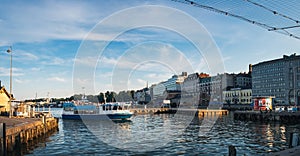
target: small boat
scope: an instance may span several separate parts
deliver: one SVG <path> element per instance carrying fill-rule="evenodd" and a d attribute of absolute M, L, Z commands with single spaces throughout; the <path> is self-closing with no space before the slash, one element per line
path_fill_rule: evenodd
<path fill-rule="evenodd" d="M 115 103 L 111 103 L 103 104 L 98 106 L 91 104 L 78 105 L 76 106 L 73 102 L 63 103 L 63 108 L 62 119 L 83 120 L 103 120 L 107 119 L 116 120 L 123 120 L 130 119 L 133 114 L 133 113 L 128 110 L 129 105 L 127 104 Z"/>

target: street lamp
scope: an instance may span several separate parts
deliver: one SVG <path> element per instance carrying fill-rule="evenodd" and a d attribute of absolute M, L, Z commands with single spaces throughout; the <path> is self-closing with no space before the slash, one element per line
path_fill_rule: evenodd
<path fill-rule="evenodd" d="M 13 116 L 12 115 L 12 107 L 11 109 L 12 105 L 11 103 L 12 97 L 12 46 L 10 46 L 10 47 L 7 51 L 7 53 L 10 53 L 10 95 L 9 102 L 10 108 L 9 117 Z"/>

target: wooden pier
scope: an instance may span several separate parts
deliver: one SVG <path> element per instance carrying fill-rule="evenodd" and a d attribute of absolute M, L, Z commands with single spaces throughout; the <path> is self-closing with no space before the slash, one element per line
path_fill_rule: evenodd
<path fill-rule="evenodd" d="M 169 113 L 175 113 L 179 111 L 181 112 L 179 113 L 185 113 L 190 114 L 191 112 L 195 112 L 195 116 L 203 117 L 206 116 L 224 115 L 226 115 L 228 114 L 228 110 L 216 109 L 185 109 L 179 108 L 181 109 L 173 108 L 132 108 L 129 110 L 135 114 L 135 115 L 148 114 L 152 114 Z"/>
<path fill-rule="evenodd" d="M 154 114 L 165 113 L 170 112 L 171 109 L 169 108 L 132 108 L 129 110 L 135 114 L 135 115 L 150 114 Z"/>
<path fill-rule="evenodd" d="M 300 119 L 300 112 L 269 112 L 251 111 L 237 111 L 235 112 L 234 113 L 234 119 L 239 120 L 259 121 L 263 122 L 272 121 L 277 121 L 285 123 L 290 122 L 298 122 Z"/>
<path fill-rule="evenodd" d="M 22 144 L 26 144 L 34 140 L 46 135 L 51 132 L 57 131 L 58 129 L 58 119 L 56 118 L 45 118 L 47 117 L 39 118 L 16 118 L 0 117 L 0 123 L 5 123 L 6 130 L 5 132 L 6 134 L 5 138 L 1 137 L 0 138 L 1 142 L 0 143 L 1 144 L 0 148 L 1 154 L 6 153 L 12 152 L 15 148 L 21 147 Z M 3 147 L 7 147 L 4 150 Z M 5 145 L 2 144 L 5 143 Z"/>
<path fill-rule="evenodd" d="M 205 109 L 198 109 L 198 114 L 197 112 L 198 116 L 203 116 L 201 117 L 208 116 L 223 115 L 228 115 L 228 112 L 230 111 L 226 110 L 220 110 L 222 109 L 217 110 Z"/>

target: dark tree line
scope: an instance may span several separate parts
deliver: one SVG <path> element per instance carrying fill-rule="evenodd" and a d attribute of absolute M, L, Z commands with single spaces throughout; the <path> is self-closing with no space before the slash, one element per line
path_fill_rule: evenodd
<path fill-rule="evenodd" d="M 86 99 L 90 102 L 97 103 L 103 103 L 116 102 L 116 101 L 120 102 L 124 102 L 133 101 L 135 91 L 133 90 L 129 91 L 120 91 L 118 94 L 112 91 L 108 91 L 104 93 L 101 92 L 97 95 L 90 95 L 76 94 L 70 97 L 64 98 L 51 98 L 51 100 L 50 101 L 58 104 L 64 101 L 69 101 Z M 46 100 L 46 98 L 40 98 L 38 99 L 28 99 L 24 101 L 26 102 L 41 102 Z"/>

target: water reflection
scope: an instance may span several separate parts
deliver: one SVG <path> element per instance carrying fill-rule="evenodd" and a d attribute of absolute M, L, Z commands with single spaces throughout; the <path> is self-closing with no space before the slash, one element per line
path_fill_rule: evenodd
<path fill-rule="evenodd" d="M 42 144 L 38 145 L 38 147 L 31 151 L 33 155 L 40 155 L 47 152 L 47 155 L 132 155 L 140 154 L 141 155 L 176 155 L 180 154 L 185 155 L 228 155 L 228 145 L 236 146 L 238 155 L 263 155 L 267 153 L 282 150 L 288 147 L 288 136 L 290 132 L 299 132 L 300 125 L 285 125 L 278 123 L 262 123 L 239 121 L 233 120 L 231 116 L 224 116 L 219 118 L 211 129 L 204 135 L 200 135 L 204 118 L 194 118 L 187 128 L 182 131 L 182 125 L 175 122 L 173 115 L 164 114 L 162 115 L 142 115 L 136 116 L 130 121 L 118 121 L 111 124 L 105 121 L 91 121 L 90 125 L 94 125 L 87 127 L 83 122 L 68 120 L 61 120 L 59 125 L 60 131 L 55 134 Z M 154 149 L 152 144 L 162 145 Z M 164 139 L 170 139 L 170 142 L 165 143 Z M 175 120 L 179 122 L 184 120 Z"/>

